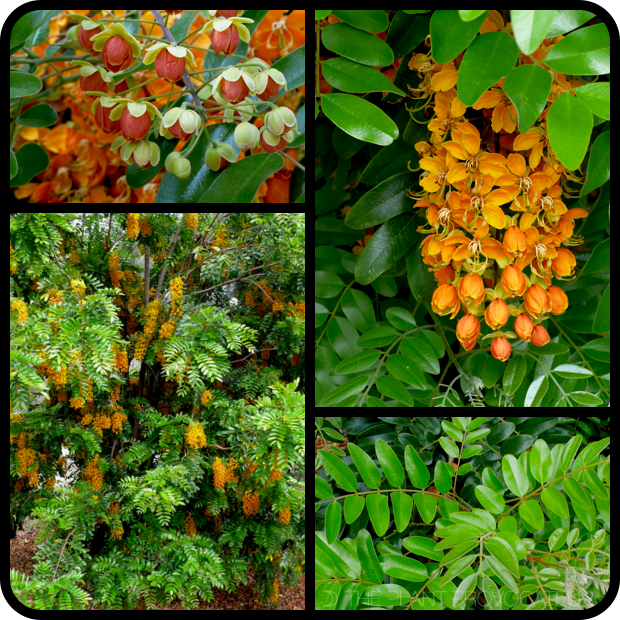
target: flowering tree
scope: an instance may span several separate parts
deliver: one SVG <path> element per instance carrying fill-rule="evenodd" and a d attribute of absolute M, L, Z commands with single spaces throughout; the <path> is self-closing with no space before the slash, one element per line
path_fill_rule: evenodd
<path fill-rule="evenodd" d="M 253 202 L 257 196 L 268 196 L 262 185 L 275 174 L 285 175 L 289 189 L 293 170 L 297 171 L 293 201 L 303 202 L 304 166 L 299 163 L 305 142 L 305 115 L 302 96 L 305 77 L 303 14 L 285 16 L 283 11 L 155 11 L 33 11 L 18 20 L 11 34 L 11 183 L 20 198 L 32 197 L 34 202 L 61 202 L 75 196 L 74 182 L 92 202 L 109 202 L 103 181 L 113 167 L 130 166 L 119 190 L 127 186 L 128 202 Z M 58 124 L 58 113 L 69 109 L 83 134 L 74 137 L 61 122 L 51 133 L 43 128 Z M 73 137 L 85 159 L 74 160 L 67 142 Z M 290 202 L 288 192 L 273 192 L 268 201 Z M 92 167 L 98 174 L 71 174 Z M 63 174 L 54 182 L 54 170 Z M 39 187 L 33 177 L 43 181 Z"/>
<path fill-rule="evenodd" d="M 584 11 L 316 11 L 316 33 L 329 57 L 317 51 L 316 117 L 321 145 L 338 136 L 338 155 L 349 156 L 347 170 L 332 182 L 333 153 L 322 146 L 318 193 L 316 289 L 319 298 L 316 345 L 319 406 L 364 406 L 607 406 L 609 395 L 609 237 L 609 33 L 603 17 Z M 332 246 L 356 243 L 351 254 L 339 253 Z M 364 148 L 364 141 L 383 148 Z"/>
<path fill-rule="evenodd" d="M 129 214 L 11 214 L 11 340 L 10 403 L 11 407 L 10 498 L 12 536 L 28 515 L 39 519 L 41 538 L 33 580 L 12 572 L 12 586 L 20 600 L 31 607 L 81 609 L 91 602 L 105 607 L 131 609 L 143 598 L 149 608 L 179 598 L 186 610 L 211 599 L 214 587 L 232 590 L 247 579 L 252 566 L 263 600 L 277 605 L 279 580 L 290 584 L 304 568 L 304 486 L 300 479 L 304 461 L 304 330 L 303 221 L 287 214 Z M 56 487 L 58 476 L 67 482 Z"/>

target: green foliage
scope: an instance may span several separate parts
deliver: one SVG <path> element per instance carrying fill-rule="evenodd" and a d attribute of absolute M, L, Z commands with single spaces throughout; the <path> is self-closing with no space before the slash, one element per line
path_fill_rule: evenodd
<path fill-rule="evenodd" d="M 316 430 L 322 441 L 347 436 L 345 450 L 333 445 L 318 451 L 315 480 L 315 573 L 316 609 L 491 610 L 572 610 L 592 608 L 606 596 L 609 587 L 610 531 L 610 479 L 609 436 L 585 445 L 574 429 L 581 425 L 609 426 L 609 419 L 590 418 L 587 423 L 573 418 L 441 418 L 358 418 L 317 418 Z"/>

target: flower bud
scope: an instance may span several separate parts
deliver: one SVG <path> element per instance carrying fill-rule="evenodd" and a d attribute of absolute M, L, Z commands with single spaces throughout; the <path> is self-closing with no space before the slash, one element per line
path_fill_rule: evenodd
<path fill-rule="evenodd" d="M 106 133 L 117 133 L 120 129 L 120 120 L 112 121 L 110 120 L 110 116 L 115 106 L 108 107 L 104 106 L 102 101 L 100 98 L 96 104 L 95 121 L 99 128 Z M 109 100 L 108 98 L 102 98 Z"/>
<path fill-rule="evenodd" d="M 505 267 L 501 277 L 501 284 L 504 292 L 509 298 L 520 297 L 524 294 L 527 286 L 527 283 L 523 274 L 520 269 L 510 264 Z"/>
<path fill-rule="evenodd" d="M 237 10 L 218 10 L 216 14 L 217 17 L 231 18 L 237 16 L 239 11 Z"/>
<path fill-rule="evenodd" d="M 270 75 L 267 75 L 265 79 L 260 80 L 261 84 L 262 83 L 266 82 L 264 89 L 259 92 L 260 89 L 257 89 L 257 97 L 263 101 L 267 101 L 275 97 L 279 93 L 281 86 L 277 83 L 274 80 Z M 257 81 L 257 86 L 259 83 L 259 79 Z"/>
<path fill-rule="evenodd" d="M 576 260 L 575 257 L 571 251 L 564 248 L 558 248 L 557 251 L 558 256 L 552 260 L 552 268 L 556 275 L 560 277 L 568 277 L 572 275 L 576 264 Z"/>
<path fill-rule="evenodd" d="M 234 139 L 236 144 L 241 151 L 246 151 L 256 147 L 260 140 L 260 133 L 257 127 L 247 122 L 243 122 L 238 125 L 234 133 Z"/>
<path fill-rule="evenodd" d="M 167 112 L 163 119 L 162 126 L 163 129 L 168 129 L 173 136 L 179 139 L 186 140 L 190 139 L 195 132 L 202 127 L 202 121 L 199 115 L 192 110 L 188 110 L 181 108 L 173 108 Z M 162 136 L 163 134 L 160 130 Z"/>
<path fill-rule="evenodd" d="M 236 27 L 232 24 L 227 29 L 221 32 L 216 29 L 213 30 L 212 37 L 212 47 L 215 53 L 229 55 L 234 54 L 238 47 L 240 39 L 239 33 Z"/>
<path fill-rule="evenodd" d="M 517 316 L 514 323 L 514 329 L 517 335 L 523 340 L 527 342 L 531 341 L 531 337 L 533 330 L 533 323 L 530 317 L 526 313 L 522 313 Z"/>
<path fill-rule="evenodd" d="M 555 315 L 559 315 L 565 312 L 568 307 L 568 298 L 565 292 L 560 288 L 556 286 L 552 285 L 547 288 L 547 292 L 551 299 L 552 307 L 550 311 Z"/>
<path fill-rule="evenodd" d="M 143 169 L 147 169 L 152 165 L 158 165 L 160 158 L 160 151 L 159 147 L 156 143 L 145 141 L 141 141 L 135 148 L 132 155 L 134 163 Z"/>
<path fill-rule="evenodd" d="M 510 226 L 505 231 L 503 239 L 503 245 L 506 252 L 513 256 L 516 256 L 520 257 L 524 255 L 527 250 L 527 239 L 525 234 L 518 226 Z"/>
<path fill-rule="evenodd" d="M 524 300 L 526 309 L 531 316 L 535 318 L 539 318 L 551 310 L 552 305 L 551 298 L 545 289 L 534 283 L 526 292 Z"/>
<path fill-rule="evenodd" d="M 108 85 L 102 77 L 100 72 L 96 70 L 96 72 L 88 76 L 82 76 L 80 79 L 80 86 L 83 92 L 94 92 L 107 93 L 108 89 Z"/>
<path fill-rule="evenodd" d="M 545 345 L 550 341 L 550 337 L 546 329 L 541 325 L 534 326 L 531 338 L 531 343 L 536 346 L 540 347 Z"/>
<path fill-rule="evenodd" d="M 217 142 L 213 145 L 210 145 L 207 149 L 205 160 L 206 165 L 213 171 L 218 171 L 226 167 L 230 163 L 236 162 L 237 156 L 234 150 L 230 145 L 221 142 Z"/>
<path fill-rule="evenodd" d="M 491 352 L 493 356 L 497 359 L 502 362 L 506 361 L 510 357 L 511 351 L 511 346 L 508 340 L 502 337 L 497 337 L 492 340 L 491 346 Z"/>
<path fill-rule="evenodd" d="M 124 70 L 130 67 L 133 63 L 133 54 L 132 49 L 128 42 L 119 35 L 116 35 L 109 39 L 105 44 L 103 48 L 102 55 L 103 64 L 107 70 L 116 73 Z"/>
<path fill-rule="evenodd" d="M 294 113 L 289 108 L 281 107 L 267 113 L 265 117 L 265 125 L 272 134 L 279 136 L 297 127 L 297 122 Z"/>
<path fill-rule="evenodd" d="M 122 114 L 120 122 L 120 128 L 124 138 L 129 141 L 141 141 L 147 134 L 151 127 L 151 119 L 146 109 L 144 105 L 144 113 L 136 117 L 132 112 L 141 111 L 139 104 L 130 103 L 125 109 Z"/>
<path fill-rule="evenodd" d="M 456 327 L 456 334 L 459 341 L 467 351 L 471 350 L 475 345 L 481 329 L 479 321 L 477 317 L 471 314 L 467 314 L 460 319 Z"/>
<path fill-rule="evenodd" d="M 458 288 L 459 296 L 464 305 L 468 306 L 481 304 L 484 299 L 484 283 L 480 275 L 476 274 L 470 272 L 463 277 L 459 283 Z"/>
<path fill-rule="evenodd" d="M 183 12 L 182 10 L 166 10 L 165 12 L 168 14 L 177 14 Z"/>
<path fill-rule="evenodd" d="M 167 172 L 168 172 L 176 176 L 180 179 L 187 179 L 191 172 L 191 164 L 188 159 L 181 157 L 180 153 L 174 152 L 167 156 L 165 165 Z"/>
<path fill-rule="evenodd" d="M 249 95 L 249 88 L 243 79 L 239 79 L 236 81 L 230 81 L 226 79 L 222 79 L 221 84 L 221 91 L 223 96 L 229 103 L 236 104 L 244 100 Z"/>
<path fill-rule="evenodd" d="M 158 77 L 169 82 L 174 83 L 183 77 L 185 70 L 185 57 L 177 57 L 171 53 L 168 49 L 164 48 L 158 54 L 155 61 L 155 67 Z"/>
<path fill-rule="evenodd" d="M 78 39 L 82 48 L 94 55 L 98 55 L 99 52 L 94 51 L 94 42 L 90 39 L 103 31 L 101 27 L 94 22 L 88 21 L 84 21 L 80 27 L 78 34 Z"/>
<path fill-rule="evenodd" d="M 485 311 L 485 320 L 488 326 L 493 330 L 497 330 L 504 326 L 508 321 L 510 316 L 508 306 L 503 299 L 497 298 L 492 301 L 487 307 Z"/>
<path fill-rule="evenodd" d="M 264 126 L 260 130 L 260 135 L 261 143 L 265 151 L 270 153 L 274 153 L 287 147 L 288 143 L 284 137 L 285 136 L 277 136 L 273 134 Z"/>
<path fill-rule="evenodd" d="M 452 313 L 450 318 L 453 319 L 460 309 L 461 305 L 456 289 L 452 284 L 448 283 L 439 286 L 433 293 L 431 304 L 433 311 L 440 316 L 444 316 L 448 314 Z"/>

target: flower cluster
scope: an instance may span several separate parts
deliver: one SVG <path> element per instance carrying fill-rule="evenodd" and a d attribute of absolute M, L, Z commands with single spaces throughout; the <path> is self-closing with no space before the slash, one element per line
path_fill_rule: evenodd
<path fill-rule="evenodd" d="M 562 199 L 566 191 L 566 181 L 575 179 L 555 157 L 546 134 L 546 110 L 541 114 L 537 124 L 524 133 L 516 133 L 516 110 L 503 90 L 503 79 L 484 93 L 472 107 L 484 114 L 481 128 L 468 120 L 467 109 L 459 100 L 456 86 L 462 54 L 453 61 L 439 65 L 429 54 L 415 54 L 408 65 L 422 80 L 414 95 L 434 99 L 426 108 L 434 110 L 434 116 L 428 125 L 431 135 L 430 142 L 418 142 L 415 147 L 420 157 L 422 193 L 409 195 L 416 200 L 415 207 L 424 208 L 428 227 L 418 229 L 427 235 L 421 245 L 423 260 L 433 273 L 438 286 L 432 296 L 432 309 L 437 315 L 456 318 L 462 307 L 465 314 L 457 323 L 456 336 L 467 352 L 475 347 L 481 332 L 480 317 L 492 331 L 483 338 L 492 338 L 491 353 L 497 360 L 506 361 L 512 352 L 509 339 L 518 338 L 542 347 L 551 338 L 542 324 L 548 313 L 561 314 L 568 308 L 568 298 L 560 287 L 552 285 L 552 277 L 561 280 L 573 277 L 576 260 L 571 251 L 560 246 L 578 245 L 582 242 L 574 233 L 574 221 L 588 214 L 583 208 L 567 208 Z M 548 39 L 529 57 L 521 55 L 522 64 L 544 64 L 544 58 L 557 40 Z M 554 77 L 549 103 L 577 84 L 570 84 L 564 75 L 553 73 Z M 503 19 L 497 11 L 492 11 L 483 25 L 484 32 L 496 30 Z M 515 318 L 513 330 L 503 331 L 511 317 Z"/>
<path fill-rule="evenodd" d="M 125 348 L 120 348 L 115 345 L 113 347 L 116 363 L 116 370 L 120 373 L 124 374 L 128 372 L 128 359 L 127 352 Z"/>
<path fill-rule="evenodd" d="M 258 514 L 260 507 L 260 498 L 258 493 L 248 490 L 245 494 L 243 502 L 243 508 L 245 516 L 249 516 Z"/>
<path fill-rule="evenodd" d="M 85 284 L 81 278 L 76 278 L 78 279 L 72 279 L 71 282 L 71 289 L 73 293 L 82 294 L 85 292 Z"/>
<path fill-rule="evenodd" d="M 291 517 L 291 512 L 290 510 L 286 510 L 279 513 L 279 520 L 281 524 L 285 525 L 289 525 Z"/>
<path fill-rule="evenodd" d="M 139 232 L 139 221 L 141 214 L 139 213 L 128 213 L 127 218 L 127 239 L 137 239 Z"/>
<path fill-rule="evenodd" d="M 189 230 L 196 231 L 198 226 L 198 214 L 196 213 L 187 213 L 186 216 L 186 225 Z"/>
<path fill-rule="evenodd" d="M 170 339 L 176 327 L 175 322 L 166 321 L 162 325 L 160 332 L 160 339 Z"/>
<path fill-rule="evenodd" d="M 186 437 L 186 442 L 189 447 L 193 449 L 198 449 L 207 447 L 207 442 L 203 427 L 197 423 L 193 423 L 188 427 L 188 431 Z"/>
<path fill-rule="evenodd" d="M 190 537 L 194 537 L 198 535 L 198 531 L 197 526 L 193 517 L 192 512 L 186 518 L 184 524 L 186 532 Z"/>
<path fill-rule="evenodd" d="M 104 473 L 100 470 L 99 465 L 100 456 L 96 455 L 94 459 L 90 460 L 87 464 L 82 477 L 97 491 L 101 491 L 103 485 Z"/>
<path fill-rule="evenodd" d="M 215 461 L 213 465 L 213 471 L 215 476 L 214 487 L 217 489 L 224 489 L 226 485 L 228 478 L 228 471 L 222 460 L 218 457 Z"/>
<path fill-rule="evenodd" d="M 18 322 L 24 324 L 25 324 L 28 317 L 27 307 L 24 301 L 18 300 L 14 300 L 11 305 L 12 310 L 17 310 L 18 314 Z"/>
<path fill-rule="evenodd" d="M 172 310 L 172 315 L 178 318 L 181 318 L 183 309 L 183 301 L 182 301 L 184 285 L 183 280 L 179 277 L 177 277 L 172 280 L 170 287 Z"/>

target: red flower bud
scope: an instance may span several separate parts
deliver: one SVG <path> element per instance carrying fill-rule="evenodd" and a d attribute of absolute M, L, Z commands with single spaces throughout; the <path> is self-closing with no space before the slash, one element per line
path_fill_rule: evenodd
<path fill-rule="evenodd" d="M 550 342 L 550 337 L 546 329 L 541 325 L 534 326 L 531 338 L 531 343 L 536 346 L 540 347 L 545 345 Z"/>
<path fill-rule="evenodd" d="M 129 141 L 140 141 L 146 136 L 151 126 L 151 120 L 148 113 L 143 114 L 141 117 L 134 117 L 126 106 L 121 117 L 120 124 L 121 131 L 125 139 Z"/>
<path fill-rule="evenodd" d="M 256 94 L 258 98 L 264 101 L 271 99 L 277 95 L 281 87 L 281 86 L 276 83 L 270 75 L 268 79 L 268 84 L 264 92 L 260 94 Z"/>
<path fill-rule="evenodd" d="M 287 147 L 289 143 L 282 137 L 280 137 L 280 141 L 277 146 L 272 146 L 267 143 L 264 138 L 264 132 L 261 136 L 261 143 L 263 147 L 266 151 L 270 153 L 274 153 Z"/>
<path fill-rule="evenodd" d="M 511 346 L 508 340 L 502 337 L 494 338 L 491 344 L 491 352 L 493 356 L 497 359 L 502 362 L 506 361 L 510 357 L 511 351 Z"/>
<path fill-rule="evenodd" d="M 236 27 L 233 25 L 228 28 L 224 31 L 220 32 L 214 29 L 211 37 L 212 41 L 212 48 L 216 53 L 228 55 L 233 54 L 237 49 L 240 39 L 239 33 Z"/>
<path fill-rule="evenodd" d="M 517 316 L 514 323 L 514 329 L 518 336 L 523 340 L 527 342 L 531 340 L 533 329 L 533 323 L 530 317 L 527 314 L 523 313 Z"/>
<path fill-rule="evenodd" d="M 218 10 L 216 14 L 216 17 L 222 17 L 229 18 L 236 17 L 238 14 L 238 10 Z"/>
<path fill-rule="evenodd" d="M 80 44 L 86 51 L 90 52 L 94 55 L 97 55 L 101 52 L 95 52 L 93 48 L 94 48 L 94 42 L 91 41 L 92 37 L 93 37 L 102 32 L 101 28 L 90 30 L 86 30 L 80 26 L 78 35 L 78 39 Z"/>
<path fill-rule="evenodd" d="M 166 13 L 169 14 L 177 14 L 182 12 L 182 10 L 166 10 Z"/>
<path fill-rule="evenodd" d="M 102 58 L 105 68 L 109 71 L 116 73 L 124 70 L 130 67 L 133 63 L 133 53 L 131 47 L 127 41 L 118 35 L 109 39 L 105 44 L 102 51 Z"/>
<path fill-rule="evenodd" d="M 227 101 L 233 104 L 237 104 L 243 101 L 249 95 L 249 89 L 242 77 L 235 82 L 228 81 L 224 77 L 221 82 L 221 93 Z"/>
<path fill-rule="evenodd" d="M 110 114 L 114 108 L 107 108 L 99 104 L 95 113 L 95 121 L 99 128 L 106 133 L 115 133 L 119 131 L 120 125 L 120 120 L 114 121 L 110 121 Z"/>
<path fill-rule="evenodd" d="M 83 77 L 80 78 L 80 86 L 83 92 L 95 91 L 96 92 L 107 93 L 108 89 L 108 85 L 103 79 L 99 71 L 98 71 L 89 76 Z"/>
<path fill-rule="evenodd" d="M 158 77 L 169 82 L 173 83 L 179 80 L 184 75 L 185 69 L 185 57 L 178 58 L 170 53 L 167 49 L 163 49 L 158 55 L 155 61 L 155 67 Z"/>
<path fill-rule="evenodd" d="M 186 133 L 182 128 L 180 124 L 180 120 L 177 120 L 175 124 L 167 128 L 173 136 L 179 139 L 187 141 L 192 137 L 193 133 Z"/>

